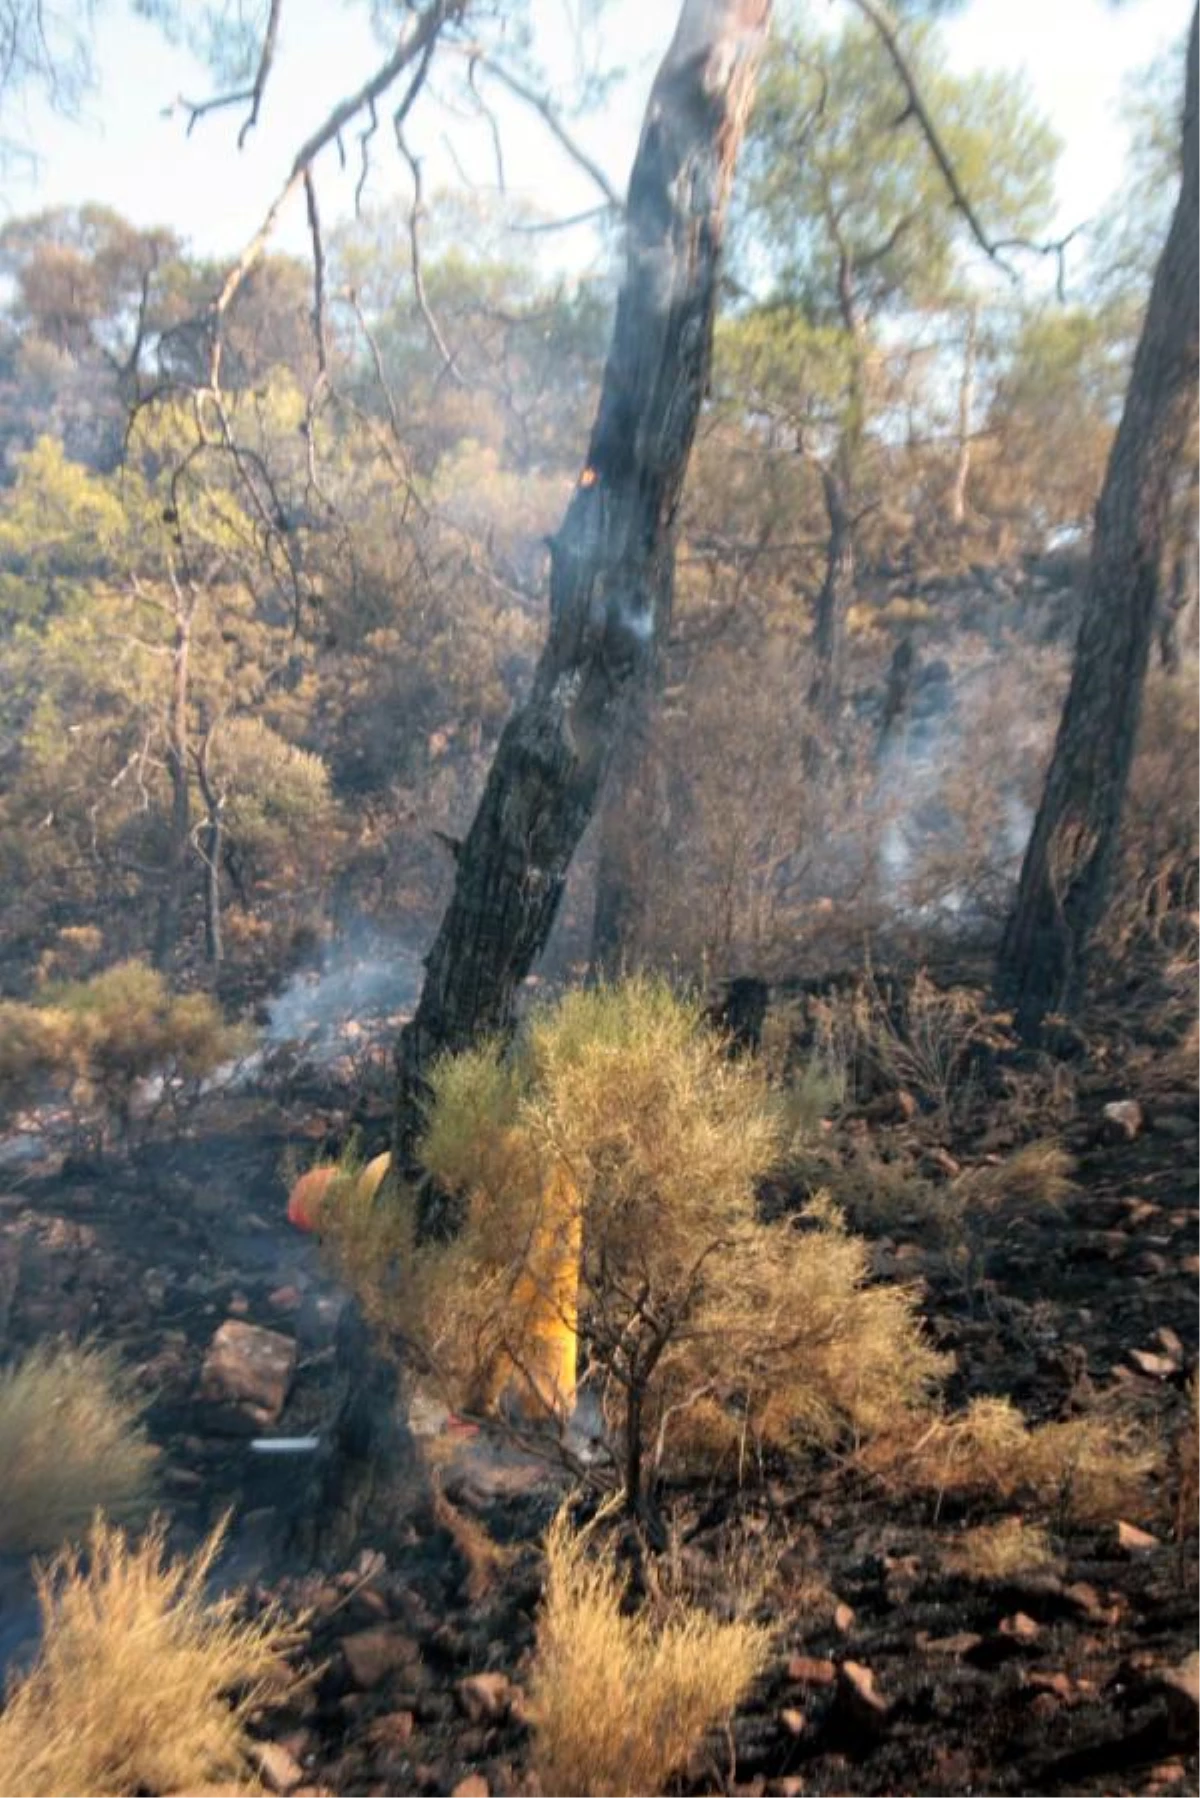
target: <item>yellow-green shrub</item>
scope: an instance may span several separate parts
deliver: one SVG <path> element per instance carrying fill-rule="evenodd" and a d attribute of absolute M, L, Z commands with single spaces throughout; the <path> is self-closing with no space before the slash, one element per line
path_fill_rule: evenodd
<path fill-rule="evenodd" d="M 191 1556 L 171 1562 L 166 1558 L 163 1526 L 154 1528 L 137 1547 L 97 1517 L 82 1555 L 68 1550 L 38 1576 L 43 1641 L 32 1671 L 9 1691 L 0 1719 L 0 1790 L 37 1797 L 64 1794 L 190 1793 L 233 1780 L 254 1791 L 246 1724 L 255 1711 L 284 1699 L 296 1682 L 282 1658 L 299 1646 L 299 1628 L 272 1613 L 251 1622 L 239 1620 L 237 1596 L 210 1599 L 207 1589 L 223 1536 L 223 1525 Z"/>
<path fill-rule="evenodd" d="M 117 965 L 86 981 L 44 988 L 36 1004 L 0 1004 L 0 1104 L 31 1097 L 45 1081 L 66 1091 L 83 1107 L 98 1106 L 127 1121 L 135 1083 L 154 1073 L 169 1081 L 195 1082 L 240 1050 L 242 1034 L 225 1023 L 216 1004 L 207 994 L 171 995 L 162 974 L 134 960 Z"/>
<path fill-rule="evenodd" d="M 121 1520 L 131 1520 L 147 1510 L 156 1453 L 139 1426 L 140 1406 L 123 1384 L 113 1355 L 97 1349 L 66 1346 L 40 1347 L 0 1376 L 0 1552 L 58 1547 L 63 1541 L 80 1536 L 98 1508 Z"/>
<path fill-rule="evenodd" d="M 589 1556 L 586 1542 L 561 1513 L 547 1535 L 547 1581 L 539 1617 L 528 1709 L 534 1732 L 534 1763 L 543 1791 L 579 1794 L 652 1794 L 662 1792 L 670 1776 L 682 1770 L 709 1730 L 730 1716 L 766 1663 L 771 1639 L 766 1630 L 744 1622 L 718 1623 L 701 1611 L 681 1607 L 658 1622 L 649 1613 L 626 1614 L 624 1583 L 610 1566 Z"/>
<path fill-rule="evenodd" d="M 664 1470 L 751 1444 L 826 1442 L 892 1426 L 898 1410 L 921 1404 L 945 1364 L 923 1341 L 909 1292 L 867 1285 L 866 1252 L 829 1205 L 815 1206 L 801 1226 L 760 1222 L 755 1189 L 778 1155 L 784 1129 L 775 1095 L 753 1060 L 731 1061 L 697 1006 L 657 980 L 639 979 L 577 993 L 531 1016 L 509 1058 L 493 1043 L 436 1065 L 421 1159 L 431 1174 L 466 1198 L 466 1224 L 450 1242 L 417 1244 L 410 1195 L 389 1204 L 386 1222 L 348 1200 L 324 1210 L 347 1268 L 353 1252 L 373 1303 L 414 1335 L 456 1405 L 477 1403 L 498 1353 L 520 1364 L 531 1258 L 560 1169 L 582 1212 L 579 1329 L 628 1498 L 639 1497 L 647 1449 Z M 389 1282 L 380 1290 L 379 1267 L 386 1252 Z"/>

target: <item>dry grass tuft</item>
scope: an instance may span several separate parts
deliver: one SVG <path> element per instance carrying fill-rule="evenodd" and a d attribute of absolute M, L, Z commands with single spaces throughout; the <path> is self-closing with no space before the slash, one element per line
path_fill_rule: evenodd
<path fill-rule="evenodd" d="M 1035 1571 L 1052 1570 L 1060 1566 L 1045 1528 L 1025 1523 L 1020 1517 L 1008 1517 L 997 1522 L 966 1530 L 949 1545 L 942 1557 L 947 1570 L 978 1581 L 998 1581 Z"/>
<path fill-rule="evenodd" d="M 767 1662 L 770 1639 L 768 1631 L 745 1623 L 718 1623 L 698 1611 L 677 1611 L 658 1624 L 647 1614 L 624 1615 L 624 1584 L 612 1568 L 589 1558 L 586 1543 L 561 1512 L 547 1535 L 547 1581 L 539 1620 L 528 1711 L 534 1730 L 534 1763 L 543 1791 L 577 1794 L 653 1794 L 662 1792 L 669 1778 L 683 1769 L 709 1730 L 731 1714 Z"/>
<path fill-rule="evenodd" d="M 69 1549 L 37 1577 L 44 1639 L 32 1672 L 12 1689 L 0 1719 L 0 1791 L 30 1795 L 188 1793 L 218 1784 L 252 1781 L 245 1724 L 255 1712 L 286 1697 L 297 1680 L 282 1658 L 300 1646 L 300 1627 L 271 1614 L 248 1623 L 237 1619 L 237 1596 L 211 1600 L 205 1594 L 224 1532 L 222 1524 L 190 1558 L 167 1562 L 161 1523 L 137 1547 L 98 1517 L 86 1542 L 86 1556 Z"/>
<path fill-rule="evenodd" d="M 53 1548 L 83 1533 L 98 1508 L 121 1521 L 132 1521 L 148 1511 L 156 1453 L 138 1426 L 140 1407 L 122 1381 L 114 1355 L 92 1348 L 54 1346 L 36 1348 L 25 1360 L 0 1376 L 0 1552 Z"/>
<path fill-rule="evenodd" d="M 1052 1208 L 1060 1206 L 1076 1189 L 1072 1178 L 1076 1165 L 1070 1154 L 1058 1144 L 1050 1140 L 1039 1140 L 1025 1145 L 1009 1157 L 993 1165 L 971 1169 L 955 1183 L 965 1204 L 992 1211 L 1040 1206 Z"/>
<path fill-rule="evenodd" d="M 1113 1402 L 1077 1418 L 1031 1427 L 1009 1400 L 988 1398 L 974 1401 L 962 1414 L 933 1417 L 917 1439 L 900 1448 L 898 1435 L 864 1447 L 863 1464 L 909 1487 L 1007 1501 L 1022 1496 L 1078 1523 L 1095 1524 L 1154 1515 L 1164 1461 L 1163 1448 L 1142 1419 Z"/>

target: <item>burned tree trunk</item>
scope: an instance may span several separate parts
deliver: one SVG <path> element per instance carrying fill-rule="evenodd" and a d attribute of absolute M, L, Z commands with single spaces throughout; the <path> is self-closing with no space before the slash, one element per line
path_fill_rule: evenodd
<path fill-rule="evenodd" d="M 415 1015 L 399 1037 L 395 1142 L 401 1165 L 410 1161 L 418 1101 L 432 1056 L 465 1046 L 480 1030 L 507 1030 L 518 989 L 547 940 L 574 851 L 593 813 L 629 707 L 645 681 L 671 615 L 677 506 L 709 373 L 719 257 L 731 178 L 750 103 L 771 0 L 684 0 L 676 32 L 654 84 L 631 178 L 627 209 L 627 267 L 586 461 L 551 550 L 549 633 L 527 701 L 513 714 L 501 738 L 477 814 L 459 854 L 455 890 L 426 963 L 426 978 Z"/>
<path fill-rule="evenodd" d="M 190 797 L 188 763 L 190 653 L 195 597 L 172 576 L 175 602 L 171 698 L 168 712 L 166 761 L 171 790 L 171 802 L 163 883 L 158 905 L 154 944 L 155 967 L 167 971 L 173 963 L 178 943 L 189 854 L 190 828 Z"/>
<path fill-rule="evenodd" d="M 1195 412 L 1198 363 L 1198 284 L 1197 15 L 1194 11 L 1189 43 L 1183 130 L 1183 177 L 1175 214 L 1155 276 L 1125 402 L 1098 503 L 1085 603 L 1070 686 L 1038 816 L 1025 857 L 1016 904 L 1004 938 L 997 973 L 997 992 L 1015 1008 L 1019 1030 L 1034 1038 L 1046 1012 L 1076 1005 L 1082 993 L 1088 947 L 1108 896 L 1152 640 L 1172 482 Z"/>
<path fill-rule="evenodd" d="M 821 476 L 829 528 L 825 574 L 816 607 L 814 630 L 815 669 L 808 702 L 821 723 L 830 725 L 840 702 L 843 674 L 846 616 L 855 594 L 857 561 L 854 528 L 847 483 L 838 472 L 822 466 Z"/>

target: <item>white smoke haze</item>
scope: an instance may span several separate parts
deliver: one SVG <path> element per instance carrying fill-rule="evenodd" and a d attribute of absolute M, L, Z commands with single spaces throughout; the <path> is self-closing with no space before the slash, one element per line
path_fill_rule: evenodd
<path fill-rule="evenodd" d="M 318 964 L 298 971 L 279 995 L 269 1003 L 263 1044 L 267 1050 L 287 1046 L 300 1049 L 307 1060 L 320 1064 L 345 1053 L 347 1034 L 372 1034 L 387 1027 L 398 1027 L 415 1007 L 423 975 L 421 952 L 412 941 L 366 925 L 355 925 L 324 948 Z"/>

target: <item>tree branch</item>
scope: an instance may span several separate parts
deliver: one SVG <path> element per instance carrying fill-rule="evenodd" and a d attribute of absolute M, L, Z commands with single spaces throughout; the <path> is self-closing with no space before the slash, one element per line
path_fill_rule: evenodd
<path fill-rule="evenodd" d="M 1078 226 L 1058 240 L 1041 244 L 1019 237 L 992 239 L 985 230 L 959 178 L 953 163 L 922 96 L 914 73 L 899 42 L 896 23 L 883 0 L 852 0 L 854 4 L 875 29 L 903 86 L 908 102 L 907 111 L 917 122 L 949 191 L 954 206 L 962 215 L 975 241 L 993 263 L 1015 282 L 1021 277 L 1004 256 L 1003 251 L 1021 249 L 1040 256 L 1055 255 L 1058 259 L 1057 287 L 1061 298 L 1065 280 L 1065 250 L 1078 232 Z"/>

